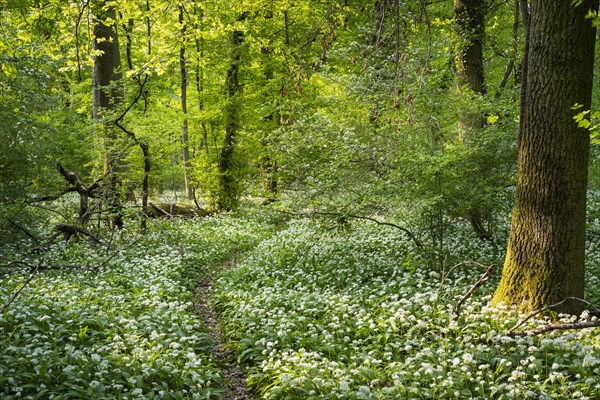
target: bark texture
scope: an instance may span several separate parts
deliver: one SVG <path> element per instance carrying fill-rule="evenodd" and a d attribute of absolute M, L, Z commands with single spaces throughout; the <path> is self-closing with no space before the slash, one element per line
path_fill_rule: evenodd
<path fill-rule="evenodd" d="M 122 78 L 119 42 L 116 27 L 116 9 L 106 1 L 97 1 L 92 3 L 92 10 L 94 23 L 93 34 L 93 46 L 96 53 L 94 60 L 92 83 L 93 118 L 97 120 L 103 120 L 104 145 L 105 149 L 104 160 L 104 173 L 107 178 L 106 195 L 111 206 L 117 210 L 121 209 L 118 191 L 119 175 L 123 167 L 120 161 L 123 156 L 115 145 L 116 137 L 115 126 L 104 119 L 111 112 L 117 109 L 123 103 L 123 96 L 120 82 Z M 117 212 L 110 222 L 110 227 L 121 227 L 123 223 L 119 212 Z"/>
<path fill-rule="evenodd" d="M 484 9 L 482 0 L 454 0 L 455 26 L 457 38 L 455 62 L 457 71 L 457 90 L 468 98 L 472 95 L 485 95 L 483 51 L 484 30 Z M 465 139 L 470 133 L 482 129 L 485 121 L 483 115 L 476 111 L 467 109 L 461 111 L 459 115 L 459 131 L 461 140 Z"/>
<path fill-rule="evenodd" d="M 589 150 L 589 131 L 576 127 L 572 105 L 581 104 L 587 110 L 591 102 L 595 31 L 586 15 L 590 9 L 597 9 L 599 0 L 585 0 L 579 7 L 572 6 L 570 0 L 535 0 L 530 3 L 530 14 L 527 49 L 524 71 L 525 91 L 522 95 L 517 184 L 510 237 L 501 281 L 491 303 L 504 302 L 509 305 L 515 305 L 525 311 L 535 310 L 569 297 L 583 298 L 584 294 L 584 264 L 586 193 Z M 565 302 L 559 311 L 577 313 L 581 311 L 581 302 Z"/>
<path fill-rule="evenodd" d="M 244 39 L 244 35 L 242 31 L 237 29 L 232 32 L 231 37 L 232 51 L 225 84 L 225 88 L 227 96 L 227 103 L 225 107 L 225 118 L 226 118 L 224 139 L 220 154 L 218 167 L 219 173 L 219 197 L 217 201 L 218 208 L 222 210 L 231 210 L 235 205 L 237 201 L 238 191 L 238 183 L 235 178 L 234 173 L 234 152 L 240 123 L 239 109 L 241 105 L 239 97 L 240 91 L 239 73 L 242 54 L 242 46 Z M 239 20 L 246 19 L 243 15 Z"/>
<path fill-rule="evenodd" d="M 122 102 L 122 95 L 120 87 L 115 83 L 120 81 L 122 77 L 121 69 L 121 60 L 119 48 L 119 43 L 115 25 L 116 17 L 116 13 L 114 7 L 106 7 L 105 1 L 99 1 L 91 8 L 94 14 L 93 45 L 97 53 L 94 59 L 92 86 L 93 98 L 93 119 L 102 119 L 102 110 L 114 110 L 116 106 Z"/>
<path fill-rule="evenodd" d="M 185 191 L 189 200 L 194 198 L 193 188 L 191 184 L 189 175 L 190 165 L 189 140 L 189 131 L 187 101 L 187 83 L 188 79 L 185 40 L 186 42 L 186 33 L 187 29 L 184 18 L 184 9 L 183 5 L 179 5 L 179 22 L 182 27 L 181 29 L 182 41 L 180 49 L 180 58 L 181 92 L 181 107 L 183 115 L 183 119 L 180 138 L 182 154 L 182 164 L 184 172 L 184 181 Z"/>

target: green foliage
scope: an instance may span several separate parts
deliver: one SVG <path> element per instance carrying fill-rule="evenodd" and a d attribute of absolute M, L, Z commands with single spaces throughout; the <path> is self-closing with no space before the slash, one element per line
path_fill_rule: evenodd
<path fill-rule="evenodd" d="M 70 107 L 64 107 L 69 98 L 64 94 L 62 85 L 67 77 L 57 71 L 57 63 L 49 57 L 35 54 L 35 46 L 24 41 L 22 46 L 6 48 L 0 55 L 0 63 L 2 67 L 0 74 L 0 146 L 3 150 L 0 154 L 0 215 L 0 228 L 8 234 L 3 236 L 0 241 L 10 241 L 13 237 L 23 233 L 13 229 L 14 225 L 7 223 L 5 216 L 22 225 L 31 225 L 36 213 L 31 211 L 25 212 L 25 205 L 34 198 L 57 192 L 62 185 L 56 166 L 57 162 L 69 166 L 77 166 L 83 175 L 88 171 L 86 167 L 91 157 L 89 132 L 83 120 Z M 3 28 L 11 32 L 18 31 L 16 27 L 3 20 Z M 13 46 L 13 42 L 0 45 Z"/>
<path fill-rule="evenodd" d="M 448 4 L 423 5 L 416 2 L 398 3 L 396 11 L 390 2 L 354 2 L 323 4 L 314 1 L 232 2 L 226 8 L 220 3 L 191 2 L 184 4 L 183 26 L 170 2 L 158 1 L 117 2 L 117 20 L 123 64 L 123 85 L 126 94 L 123 107 L 128 107 L 139 94 L 141 80 L 148 79 L 142 97 L 128 112 L 122 123 L 149 147 L 151 160 L 150 184 L 152 193 L 181 190 L 183 181 L 180 134 L 184 116 L 181 111 L 180 49 L 184 46 L 187 64 L 189 141 L 192 168 L 191 175 L 198 197 L 213 206 L 222 197 L 218 167 L 222 152 L 228 100 L 224 88 L 231 52 L 231 33 L 238 29 L 245 37 L 239 68 L 241 92 L 235 102 L 239 109 L 239 128 L 232 172 L 225 178 L 236 184 L 233 199 L 247 194 L 268 195 L 261 188 L 261 163 L 276 162 L 280 191 L 295 197 L 294 210 L 310 204 L 316 208 L 343 208 L 358 212 L 381 210 L 421 215 L 421 231 L 435 218 L 452 223 L 474 204 L 483 204 L 491 216 L 499 212 L 497 198 L 511 198 L 504 190 L 514 169 L 514 142 L 516 126 L 517 73 L 497 100 L 487 96 L 462 103 L 454 87 L 452 7 Z M 72 127 L 86 143 L 65 142 L 61 149 L 86 155 L 72 158 L 67 165 L 92 181 L 103 175 L 103 141 L 87 119 L 91 112 L 90 85 L 94 53 L 89 34 L 93 31 L 86 4 L 48 2 L 24 2 L 3 10 L 7 35 L 0 40 L 0 46 L 15 49 L 23 42 L 37 60 L 52 60 L 54 83 L 50 91 L 67 103 L 70 116 L 63 128 Z M 508 59 L 519 59 L 519 39 L 512 36 L 513 8 L 507 4 L 494 4 L 487 21 L 486 77 L 489 87 L 498 86 Z M 121 177 L 125 185 L 139 192 L 143 174 L 143 160 L 139 148 L 125 132 L 118 132 L 119 149 L 128 166 Z M 488 124 L 467 147 L 457 143 L 457 115 L 465 108 L 489 116 Z M 60 120 L 60 101 L 47 101 L 35 94 L 38 105 L 57 105 L 45 113 L 50 121 Z M 16 58 L 8 58 L 2 62 L 3 75 L 18 79 Z M 37 175 L 34 171 L 22 170 L 23 177 Z M 56 150 L 44 152 L 57 159 Z M 47 181 L 61 183 L 57 175 Z M 27 82 L 28 87 L 37 88 L 36 82 Z"/>

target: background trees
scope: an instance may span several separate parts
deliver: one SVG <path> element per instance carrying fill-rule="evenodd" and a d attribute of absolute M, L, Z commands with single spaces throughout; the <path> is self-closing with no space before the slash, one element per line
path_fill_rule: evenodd
<path fill-rule="evenodd" d="M 172 202 L 185 202 L 184 186 L 196 188 L 195 199 L 204 208 L 232 209 L 241 197 L 280 197 L 282 209 L 387 218 L 408 230 L 424 244 L 430 264 L 441 268 L 448 263 L 445 240 L 457 222 L 470 220 L 480 237 L 500 246 L 498 222 L 510 212 L 516 166 L 516 139 L 523 33 L 518 1 L 455 2 L 376 1 L 222 2 L 147 0 L 124 2 L 62 2 L 46 0 L 2 3 L 2 117 L 10 152 L 2 155 L 13 172 L 2 173 L 3 203 L 26 209 L 22 216 L 30 215 L 35 200 L 60 193 L 64 183 L 54 164 L 79 173 L 84 182 L 93 182 L 104 177 L 104 140 L 92 123 L 93 105 L 91 91 L 95 62 L 101 62 L 116 47 L 120 35 L 121 65 L 102 86 L 115 96 L 104 107 L 114 107 L 105 114 L 106 127 L 118 120 L 125 129 L 111 129 L 112 141 L 124 168 L 120 168 L 119 202 L 149 191 L 153 197 L 169 195 Z M 94 49 L 94 31 L 102 28 L 101 22 L 113 32 Z M 41 154 L 35 161 L 26 165 L 15 160 L 18 154 Z M 32 129 L 56 133 L 47 138 Z M 30 138 L 22 141 L 10 139 L 10 134 Z M 467 141 L 458 133 L 470 131 Z"/>

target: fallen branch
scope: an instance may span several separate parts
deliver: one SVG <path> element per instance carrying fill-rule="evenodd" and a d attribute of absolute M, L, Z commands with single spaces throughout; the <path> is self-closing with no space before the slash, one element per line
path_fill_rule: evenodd
<path fill-rule="evenodd" d="M 24 233 L 30 238 L 34 241 L 39 241 L 39 238 L 32 233 L 24 227 L 17 223 L 11 219 L 7 217 L 5 217 L 5 221 L 6 219 L 11 225 L 20 230 Z"/>
<path fill-rule="evenodd" d="M 11 296 L 7 302 L 0 309 L 0 314 L 3 314 L 8 307 L 12 304 L 26 287 L 33 279 L 38 272 L 44 270 L 59 270 L 70 269 L 94 271 L 98 270 L 104 266 L 117 255 L 120 254 L 120 250 L 117 250 L 97 265 L 84 266 L 76 265 L 44 265 L 40 264 L 35 266 L 23 261 L 17 260 L 12 260 L 4 264 L 0 264 L 0 268 L 4 268 L 20 266 L 28 268 L 31 272 L 27 279 Z M 130 247 L 137 243 L 139 239 L 129 244 L 125 249 Z"/>
<path fill-rule="evenodd" d="M 59 193 L 57 193 L 40 197 L 36 197 L 31 199 L 28 203 L 34 203 L 50 201 L 54 201 L 67 194 L 72 193 L 77 191 L 76 188 L 67 188 L 65 189 Z"/>
<path fill-rule="evenodd" d="M 311 217 L 316 215 L 323 216 L 335 217 L 340 218 L 349 218 L 363 220 L 367 220 L 375 223 L 379 225 L 388 226 L 393 227 L 401 231 L 407 235 L 419 250 L 425 252 L 425 247 L 421 241 L 415 236 L 415 234 L 408 229 L 393 223 L 382 221 L 372 217 L 359 215 L 342 213 L 330 212 L 322 212 L 316 211 L 309 213 L 295 213 L 286 211 L 278 210 L 279 212 L 290 215 L 295 216 L 300 216 Z"/>
<path fill-rule="evenodd" d="M 3 314 L 4 312 L 16 299 L 25 288 L 32 280 L 38 271 L 39 270 L 39 266 L 38 266 L 34 268 L 34 269 L 27 279 L 16 292 L 12 293 L 14 294 L 9 298 L 8 302 L 4 304 L 0 310 L 0 314 Z"/>
<path fill-rule="evenodd" d="M 526 323 L 526 322 L 534 317 L 547 311 L 562 305 L 568 301 L 576 301 L 581 302 L 596 309 L 596 312 L 600 310 L 597 306 L 583 299 L 575 297 L 566 297 L 566 298 L 556 303 L 534 311 L 529 314 L 513 327 L 509 330 L 508 335 L 511 336 L 525 336 L 545 333 L 556 330 L 561 330 L 580 329 L 600 326 L 600 321 L 595 321 L 575 323 L 562 323 L 550 324 L 542 326 L 530 331 L 517 332 L 515 331 Z"/>
<path fill-rule="evenodd" d="M 18 265 L 21 265 L 30 268 L 35 268 L 29 264 L 22 261 L 16 260 L 12 260 L 5 264 L 0 264 L 0 268 L 6 268 Z"/>
<path fill-rule="evenodd" d="M 74 191 L 78 192 L 82 196 L 93 197 L 91 198 L 97 197 L 97 191 L 100 187 L 98 180 L 88 187 L 85 184 L 79 175 L 73 171 L 67 170 L 58 162 L 57 167 L 60 173 L 71 186 L 72 184 L 72 188 L 66 189 L 63 194 Z"/>
<path fill-rule="evenodd" d="M 486 271 L 484 273 L 479 279 L 465 294 L 457 303 L 453 311 L 455 321 L 460 315 L 461 307 L 472 295 L 476 290 L 480 287 L 489 279 L 490 275 L 497 265 L 493 264 L 488 266 Z"/>
<path fill-rule="evenodd" d="M 55 233 L 49 238 L 49 241 L 52 241 L 62 234 L 65 241 L 69 241 L 73 236 L 77 237 L 81 235 L 86 237 L 98 244 L 100 244 L 100 240 L 94 236 L 84 228 L 72 225 L 60 224 L 54 228 Z"/>
<path fill-rule="evenodd" d="M 594 321 L 590 321 L 575 323 L 562 323 L 550 324 L 539 327 L 531 331 L 518 332 L 514 332 L 508 335 L 510 336 L 525 336 L 536 335 L 546 333 L 551 331 L 560 330 L 572 330 L 589 328 L 600 327 L 600 320 L 596 320 Z"/>
<path fill-rule="evenodd" d="M 175 204 L 159 203 L 161 204 L 149 203 L 147 212 L 145 214 L 149 217 L 205 217 L 211 214 L 204 209 L 191 206 Z"/>
<path fill-rule="evenodd" d="M 4 268 L 15 267 L 20 265 L 32 271 L 35 270 L 41 271 L 48 270 L 56 270 L 75 269 L 94 270 L 100 267 L 98 266 L 84 266 L 71 264 L 69 265 L 45 265 L 41 264 L 37 265 L 32 265 L 28 263 L 21 261 L 17 260 L 13 260 L 4 264 L 0 264 L 0 268 Z"/>

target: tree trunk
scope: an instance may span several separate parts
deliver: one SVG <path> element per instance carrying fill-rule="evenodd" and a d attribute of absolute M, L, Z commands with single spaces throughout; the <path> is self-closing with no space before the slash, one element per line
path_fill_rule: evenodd
<path fill-rule="evenodd" d="M 239 94 L 240 90 L 239 75 L 242 45 L 244 40 L 244 35 L 242 31 L 236 29 L 231 34 L 232 51 L 225 84 L 225 88 L 227 96 L 227 102 L 225 108 L 225 133 L 220 155 L 218 167 L 219 173 L 219 197 L 217 201 L 218 208 L 222 210 L 232 210 L 237 202 L 238 192 L 238 184 L 234 175 L 234 155 L 235 145 L 239 128 L 239 113 L 240 103 Z M 243 15 L 240 20 L 244 19 Z"/>
<path fill-rule="evenodd" d="M 278 166 L 276 160 L 273 160 L 271 146 L 274 133 L 278 123 L 275 117 L 275 110 L 270 110 L 269 114 L 263 117 L 266 128 L 261 139 L 261 154 L 260 158 L 261 164 L 261 177 L 264 196 L 270 198 L 277 196 L 277 172 Z M 273 54 L 272 44 L 270 42 L 261 48 L 262 60 L 264 68 L 265 87 L 271 84 L 275 76 L 275 70 L 273 64 L 272 54 Z M 263 100 L 268 104 L 272 100 L 271 93 L 266 93 L 266 98 Z M 273 13 L 269 12 L 265 18 L 269 20 L 273 18 Z M 265 108 L 270 108 L 265 104 Z M 277 96 L 280 95 L 278 90 Z"/>
<path fill-rule="evenodd" d="M 493 304 L 503 303 L 517 306 L 524 311 L 534 310 L 571 297 L 584 298 L 584 266 L 586 193 L 589 150 L 589 132 L 577 126 L 573 119 L 573 106 L 578 103 L 588 110 L 591 102 L 595 31 L 586 15 L 590 9 L 598 9 L 598 0 L 584 0 L 580 6 L 572 6 L 568 0 L 533 0 L 531 5 L 524 71 L 524 91 L 522 95 L 516 199 L 513 211 L 511 231 L 501 281 L 492 300 Z M 566 301 L 558 311 L 578 314 L 581 310 L 581 303 Z"/>
<path fill-rule="evenodd" d="M 93 38 L 93 48 L 99 52 L 94 59 L 92 83 L 93 111 L 93 118 L 97 120 L 103 120 L 105 114 L 115 110 L 123 103 L 123 97 L 119 83 L 122 77 L 120 52 L 117 31 L 115 26 L 116 16 L 115 8 L 104 1 L 94 2 L 92 9 L 94 21 Z M 118 153 L 115 145 L 116 134 L 114 125 L 104 120 L 103 126 L 105 151 L 104 158 L 104 172 L 108 179 L 106 187 L 108 192 L 107 197 L 111 205 L 117 209 L 120 208 L 117 186 L 119 181 L 118 175 L 122 168 L 120 160 L 123 155 Z M 123 222 L 119 214 L 112 219 L 111 226 L 121 226 Z M 109 20 L 111 25 L 106 25 Z"/>
<path fill-rule="evenodd" d="M 465 103 L 468 104 L 473 95 L 480 96 L 485 94 L 483 53 L 484 23 L 484 9 L 482 0 L 454 0 L 455 27 L 457 38 L 455 61 L 457 72 L 457 89 L 465 98 Z M 485 120 L 481 113 L 471 110 L 467 106 L 459 113 L 459 140 L 465 140 L 472 133 L 476 133 L 483 128 Z"/>
<path fill-rule="evenodd" d="M 457 37 L 455 61 L 457 78 L 457 89 L 463 100 L 458 119 L 458 134 L 460 142 L 468 142 L 469 137 L 480 134 L 485 124 L 485 118 L 483 114 L 471 108 L 477 97 L 486 95 L 484 76 L 483 43 L 485 28 L 484 5 L 482 0 L 454 0 L 454 9 L 456 36 Z M 492 240 L 492 234 L 486 227 L 484 219 L 485 212 L 478 208 L 474 207 L 466 212 L 470 223 L 475 232 L 481 240 Z"/>
<path fill-rule="evenodd" d="M 190 182 L 189 171 L 190 162 L 189 149 L 189 128 L 187 116 L 188 112 L 187 107 L 187 71 L 185 51 L 185 46 L 186 26 L 184 22 L 184 10 L 183 5 L 179 5 L 179 22 L 182 27 L 181 29 L 182 41 L 180 49 L 180 63 L 181 85 L 181 106 L 183 115 L 183 119 L 181 131 L 182 162 L 184 173 L 184 183 L 185 189 L 188 199 L 194 199 L 193 188 Z"/>
<path fill-rule="evenodd" d="M 194 3 L 194 13 L 197 22 L 195 26 L 196 34 L 195 42 L 196 46 L 196 86 L 198 98 L 198 105 L 201 117 L 202 138 L 199 148 L 205 150 L 207 156 L 209 152 L 208 131 L 204 115 L 204 110 L 205 106 L 204 101 L 204 69 L 202 66 L 202 60 L 204 56 L 204 43 L 201 36 L 203 29 L 203 25 L 204 13 L 202 9 L 198 7 L 196 0 Z"/>
<path fill-rule="evenodd" d="M 127 22 L 127 24 L 123 24 L 123 28 L 125 32 L 126 38 L 126 59 L 129 71 L 133 70 L 132 48 L 133 46 L 132 38 L 134 25 L 134 20 L 130 18 Z"/>

